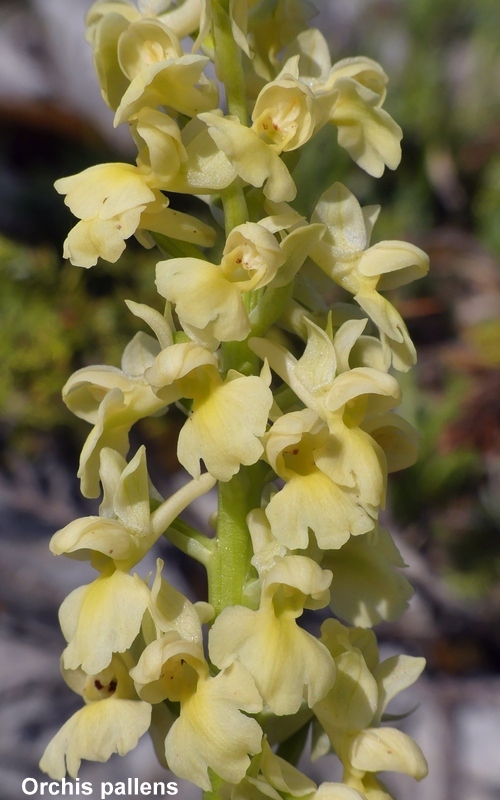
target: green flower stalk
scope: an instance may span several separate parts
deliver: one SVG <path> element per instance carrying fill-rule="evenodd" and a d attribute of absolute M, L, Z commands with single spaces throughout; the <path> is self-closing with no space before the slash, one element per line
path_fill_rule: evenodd
<path fill-rule="evenodd" d="M 364 56 L 333 63 L 323 34 L 308 24 L 315 13 L 309 0 L 138 0 L 96 0 L 87 17 L 87 31 L 104 100 L 115 112 L 115 124 L 128 124 L 137 147 L 136 164 L 102 164 L 55 183 L 79 221 L 65 240 L 64 253 L 74 265 L 90 269 L 101 258 L 115 263 L 133 235 L 146 247 L 163 246 L 156 270 L 158 302 L 154 308 L 129 300 L 128 309 L 148 326 L 126 346 L 120 366 L 87 366 L 70 377 L 62 393 L 68 409 L 92 425 L 80 462 L 81 491 L 87 497 L 103 496 L 98 515 L 73 521 L 52 537 L 51 552 L 90 561 L 98 577 L 70 594 L 59 610 L 66 645 L 62 660 L 64 678 L 85 703 L 49 743 L 39 766 L 53 778 L 76 777 L 82 759 L 105 761 L 115 752 L 124 755 L 149 729 L 162 763 L 203 790 L 207 799 L 391 800 L 377 773 L 388 769 L 423 779 L 427 768 L 419 747 L 410 737 L 384 724 L 384 709 L 396 694 L 417 680 L 424 660 L 400 655 L 380 663 L 373 625 L 402 615 L 413 591 L 399 569 L 405 565 L 389 533 L 378 526 L 379 509 L 384 508 L 388 473 L 412 464 L 417 456 L 418 435 L 395 411 L 402 397 L 395 371 L 406 371 L 415 361 L 415 351 L 402 318 L 382 293 L 424 275 L 428 257 L 414 245 L 394 240 L 369 244 L 379 207 L 362 208 L 347 187 L 335 182 L 305 217 L 293 208 L 297 190 L 292 172 L 302 147 L 327 125 L 360 168 L 376 177 L 399 164 L 401 129 L 382 107 L 388 79 L 381 66 Z M 145 448 L 129 457 L 129 431 L 140 418 L 165 413 L 177 401 L 190 410 L 177 442 L 177 456 L 188 475 L 186 484 L 171 497 L 163 499 L 149 480 Z M 154 577 L 141 578 L 140 563 L 161 535 L 207 568 L 208 601 L 193 604 L 163 579 L 161 559 Z M 334 751 L 343 767 L 343 781 L 317 785 L 295 767 L 309 725 L 314 729 L 313 758 Z M 190 503 L 218 485 L 216 536 L 195 530 L 178 517 Z M 169 191 L 205 198 L 213 219 L 210 224 L 170 208 Z M 299 625 L 304 609 L 332 609 L 318 638 Z M 337 289 L 336 302 L 328 307 L 321 292 L 327 280 Z M 205 75 L 212 61 L 219 83 Z M 223 87 L 227 106 L 219 105 L 219 86 Z M 188 36 L 193 40 L 191 53 L 182 48 Z"/>

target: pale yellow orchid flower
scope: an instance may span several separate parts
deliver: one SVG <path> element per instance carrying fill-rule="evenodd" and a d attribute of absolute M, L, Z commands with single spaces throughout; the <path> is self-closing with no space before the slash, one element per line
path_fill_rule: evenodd
<path fill-rule="evenodd" d="M 72 670 L 62 668 L 63 676 L 70 687 L 84 699 L 86 705 L 72 716 L 48 744 L 40 761 L 40 769 L 55 780 L 62 781 L 67 773 L 73 778 L 77 777 L 82 759 L 101 762 L 107 761 L 113 753 L 124 755 L 136 747 L 139 739 L 148 729 L 151 721 L 151 705 L 139 699 L 128 671 L 125 660 L 120 655 L 113 655 L 111 663 L 104 669 L 94 674 L 87 674 L 80 669 Z"/>
<path fill-rule="evenodd" d="M 227 607 L 220 614 L 211 629 L 209 636 L 209 650 L 211 659 L 221 670 L 236 661 L 246 667 L 252 675 L 262 697 L 273 712 L 279 715 L 297 713 L 304 699 L 310 707 L 327 693 L 335 678 L 332 659 L 325 648 L 317 639 L 296 624 L 296 620 L 303 612 L 304 608 L 323 608 L 328 602 L 331 573 L 322 569 L 311 559 L 304 556 L 284 556 L 263 576 L 260 608 L 256 611 L 240 606 Z"/>
<path fill-rule="evenodd" d="M 274 236 L 262 225 L 248 222 L 234 228 L 228 236 L 220 265 L 194 258 L 180 258 L 159 262 L 157 266 L 156 283 L 159 293 L 175 305 L 176 312 L 182 324 L 201 332 L 207 333 L 219 341 L 240 341 L 246 338 L 250 331 L 250 322 L 242 296 L 244 292 L 260 288 L 271 282 L 285 260 L 285 256 Z"/>
<path fill-rule="evenodd" d="M 263 186 L 264 195 L 268 198 L 277 202 L 294 200 L 296 193 L 296 186 L 287 168 L 273 147 L 262 140 L 257 132 L 245 126 L 235 117 L 224 117 L 214 113 L 201 113 L 198 117 L 207 124 L 209 133 L 219 149 L 223 151 L 242 180 L 251 185 L 257 187 Z"/>
<path fill-rule="evenodd" d="M 261 376 L 245 376 L 230 369 L 224 381 L 220 375 L 216 357 L 208 350 L 193 343 L 175 345 L 161 352 L 147 372 L 146 377 L 160 398 L 168 397 L 177 386 L 184 396 L 193 399 L 191 412 L 179 435 L 177 453 L 180 462 L 194 478 L 200 476 L 200 460 L 203 460 L 209 473 L 219 480 L 227 481 L 238 472 L 241 464 L 248 465 L 254 464 L 261 456 L 264 449 L 261 439 L 265 432 L 269 413 L 273 402 L 273 396 L 269 388 L 270 376 L 269 370 L 264 367 Z"/>
<path fill-rule="evenodd" d="M 401 391 L 396 379 L 382 371 L 369 367 L 348 368 L 350 353 L 364 326 L 364 321 L 351 320 L 341 326 L 332 341 L 327 333 L 306 318 L 305 322 L 309 334 L 305 351 L 298 360 L 279 344 L 263 339 L 250 339 L 250 348 L 262 358 L 267 358 L 271 367 L 293 390 L 299 399 L 326 423 L 332 438 L 325 441 L 322 453 L 315 458 L 316 466 L 338 485 L 356 490 L 362 503 L 374 507 L 385 504 L 386 463 L 382 448 L 360 426 L 367 413 L 385 411 L 400 403 Z"/>
<path fill-rule="evenodd" d="M 388 532 L 381 528 L 377 527 L 359 538 L 351 538 L 338 550 L 327 552 L 322 561 L 322 565 L 331 570 L 334 576 L 330 592 L 330 606 L 335 614 L 350 623 L 359 627 L 371 627 L 382 621 L 391 621 L 397 619 L 404 613 L 413 594 L 413 589 L 408 581 L 398 570 L 406 566 Z"/>
<path fill-rule="evenodd" d="M 181 0 L 175 3 L 170 0 L 138 0 L 136 5 L 130 0 L 95 0 L 87 14 L 86 20 L 87 32 L 87 39 L 92 43 L 97 27 L 106 16 L 115 15 L 122 16 L 130 22 L 136 21 L 142 18 L 149 19 L 158 19 L 163 23 L 180 38 L 187 36 L 198 28 L 201 10 L 201 0 Z"/>
<path fill-rule="evenodd" d="M 378 508 L 365 502 L 356 489 L 336 484 L 329 474 L 329 462 L 336 459 L 335 451 L 341 448 L 341 443 L 332 437 L 326 424 L 320 420 L 315 412 L 309 409 L 283 415 L 277 420 L 266 435 L 266 457 L 276 474 L 285 481 L 285 486 L 274 495 L 265 510 L 273 534 L 280 543 L 291 549 L 307 549 L 309 542 L 309 530 L 314 532 L 318 546 L 324 550 L 340 548 L 352 536 L 363 534 L 373 529 Z"/>
<path fill-rule="evenodd" d="M 100 478 L 104 493 L 98 516 L 91 516 L 74 520 L 53 535 L 50 542 L 50 550 L 56 555 L 62 554 L 82 560 L 87 558 L 97 570 L 106 572 L 111 564 L 123 571 L 128 571 L 137 565 L 175 518 L 195 499 L 211 489 L 215 483 L 215 479 L 205 473 L 197 480 L 189 481 L 166 500 L 161 497 L 149 480 L 144 446 L 141 446 L 131 461 L 127 464 L 121 455 L 109 448 L 103 448 L 100 454 Z M 152 501 L 155 507 L 151 510 Z"/>
<path fill-rule="evenodd" d="M 150 703 L 159 703 L 165 698 L 180 703 L 180 714 L 168 733 L 165 743 L 165 754 L 168 765 L 179 777 L 188 779 L 206 791 L 212 789 L 208 768 L 230 783 L 237 783 L 242 780 L 250 763 L 250 756 L 260 751 L 262 732 L 258 723 L 244 714 L 256 714 L 262 709 L 262 701 L 249 672 L 237 662 L 215 676 L 211 676 L 200 644 L 184 640 L 173 630 L 149 645 L 144 651 L 137 665 L 130 673 L 140 697 Z"/>
<path fill-rule="evenodd" d="M 203 71 L 209 62 L 209 57 L 194 55 L 184 55 L 178 38 L 158 20 L 140 20 L 129 25 L 119 38 L 117 52 L 118 61 L 122 72 L 128 78 L 129 83 L 116 110 L 114 124 L 118 125 L 128 120 L 143 107 L 157 108 L 161 106 L 191 117 L 216 108 L 218 103 L 218 88 L 215 82 L 206 78 Z"/>
<path fill-rule="evenodd" d="M 372 632 L 346 628 L 335 620 L 328 620 L 323 624 L 321 641 L 327 646 L 334 660 L 336 668 L 335 684 L 328 694 L 314 707 L 314 711 L 344 766 L 346 783 L 353 772 L 357 778 L 357 788 L 361 787 L 364 774 L 388 770 L 405 773 L 419 780 L 427 775 L 427 766 L 420 748 L 407 734 L 393 728 L 380 726 L 382 715 L 391 699 L 414 682 L 419 676 L 425 665 L 424 659 L 401 655 L 390 658 L 379 664 L 375 638 Z"/>
<path fill-rule="evenodd" d="M 243 295 L 249 291 L 267 286 L 272 290 L 285 286 L 291 282 L 307 257 L 310 250 L 321 238 L 325 229 L 320 224 L 304 225 L 287 235 L 278 243 L 271 234 L 283 232 L 283 226 L 270 218 L 265 218 L 256 223 L 245 223 L 233 229 L 229 235 L 219 265 L 193 258 L 170 259 L 157 265 L 157 286 L 159 293 L 176 304 L 176 311 L 182 326 L 191 339 L 213 351 L 217 349 L 221 341 L 241 341 L 247 337 L 259 308 L 248 313 Z"/>
<path fill-rule="evenodd" d="M 149 185 L 159 189 L 182 193 L 204 194 L 217 192 L 227 187 L 236 177 L 236 172 L 223 152 L 219 150 L 210 136 L 206 125 L 197 118 L 191 120 L 180 130 L 176 121 L 161 111 L 149 108 L 142 108 L 131 120 L 131 130 L 139 150 L 137 161 L 139 168 L 149 175 L 148 179 Z"/>
<path fill-rule="evenodd" d="M 262 744 L 262 751 L 253 758 L 247 773 L 241 782 L 235 786 L 228 785 L 222 786 L 220 791 L 221 797 L 233 800 L 282 800 L 283 793 L 288 797 L 309 799 L 316 788 L 316 784 L 287 761 L 274 753 L 264 736 Z"/>
<path fill-rule="evenodd" d="M 259 94 L 252 112 L 252 128 L 260 138 L 278 153 L 292 151 L 304 145 L 317 130 L 318 122 L 317 104 L 313 93 L 307 85 L 298 79 L 297 58 L 292 58 L 285 65 L 276 79 L 265 86 Z"/>
<path fill-rule="evenodd" d="M 284 51 L 284 60 L 294 56 L 299 56 L 299 78 L 312 88 L 316 95 L 320 96 L 334 87 L 336 81 L 340 78 L 352 78 L 377 96 L 377 103 L 380 107 L 385 100 L 388 77 L 379 63 L 365 56 L 352 57 L 343 59 L 332 65 L 329 45 L 321 31 L 313 27 L 301 31 L 295 39 Z"/>
<path fill-rule="evenodd" d="M 382 341 L 391 350 L 393 363 L 396 368 L 405 371 L 416 361 L 415 349 L 409 337 L 406 326 L 398 312 L 379 292 L 398 287 L 423 276 L 428 272 L 429 258 L 420 248 L 408 243 L 397 241 L 382 241 L 370 247 L 371 232 L 379 211 L 378 206 L 362 208 L 352 193 L 340 183 L 334 183 L 320 198 L 311 219 L 326 226 L 327 232 L 310 254 L 315 263 L 338 284 L 351 294 L 380 330 Z"/>
<path fill-rule="evenodd" d="M 81 221 L 71 230 L 64 244 L 64 257 L 69 259 L 75 265 L 88 268 L 96 264 L 99 257 L 111 262 L 116 262 L 125 249 L 125 240 L 140 230 L 155 232 L 203 246 L 211 246 L 215 240 L 215 230 L 191 216 L 168 208 L 169 200 L 157 190 L 148 185 L 148 175 L 138 167 L 123 163 L 94 165 L 78 174 L 57 180 L 54 185 L 58 192 L 66 195 L 65 203 Z"/>
<path fill-rule="evenodd" d="M 107 449 L 102 450 L 100 476 L 105 491 L 100 516 L 86 517 L 72 522 L 53 536 L 50 545 L 52 553 L 82 559 L 88 558 L 102 574 L 92 583 L 74 590 L 61 605 L 59 617 L 62 630 L 68 644 L 63 655 L 65 668 L 74 669 L 81 667 L 87 673 L 99 672 L 107 666 L 113 654 L 123 652 L 129 648 L 139 632 L 146 608 L 152 609 L 153 620 L 162 629 L 169 609 L 179 605 L 179 598 L 172 596 L 169 601 L 165 588 L 155 582 L 153 597 L 142 579 L 128 573 L 140 561 L 175 518 L 195 499 L 213 487 L 215 480 L 206 473 L 197 481 L 191 481 L 165 501 L 154 491 L 153 496 L 158 506 L 151 514 L 150 507 L 151 490 L 146 467 L 145 451 L 142 447 L 128 466 L 119 454 Z M 183 611 L 182 605 L 174 619 Z"/>
<path fill-rule="evenodd" d="M 339 145 L 345 149 L 357 164 L 372 176 L 379 177 L 383 174 L 385 166 L 395 170 L 401 159 L 401 149 L 402 129 L 382 107 L 385 97 L 388 78 L 381 66 L 373 60 L 363 56 L 341 60 L 332 66 L 328 46 L 321 32 L 315 28 L 300 33 L 296 40 L 285 52 L 285 57 L 299 57 L 300 80 L 309 85 L 322 111 L 321 125 L 328 121 L 337 127 Z"/>
<path fill-rule="evenodd" d="M 138 332 L 126 347 L 122 359 L 122 369 L 109 366 L 84 367 L 73 374 L 63 388 L 63 399 L 70 411 L 94 426 L 87 439 L 82 450 L 78 475 L 81 480 L 81 490 L 85 497 L 97 497 L 99 493 L 99 455 L 103 447 L 110 447 L 124 457 L 129 449 L 129 431 L 138 420 L 161 411 L 181 397 L 182 393 L 174 388 L 163 401 L 157 396 L 144 376 L 145 370 L 150 366 L 161 349 L 159 342 L 143 332 Z M 163 343 L 167 346 L 170 339 L 165 321 Z"/>
<path fill-rule="evenodd" d="M 148 0 L 139 3 L 139 8 L 126 0 L 98 0 L 91 7 L 87 15 L 86 22 L 87 28 L 86 37 L 93 49 L 94 63 L 101 87 L 103 99 L 115 111 L 131 81 L 122 67 L 127 68 L 127 60 L 123 50 L 122 39 L 128 32 L 131 25 L 140 31 L 151 32 L 150 38 L 143 36 L 142 59 L 145 64 L 170 57 L 182 56 L 179 40 L 191 33 L 199 27 L 201 14 L 201 0 L 188 0 L 176 5 L 164 0 Z M 164 47 L 167 37 L 171 38 L 169 46 Z"/>
<path fill-rule="evenodd" d="M 336 95 L 336 101 L 330 115 L 330 121 L 338 128 L 338 142 L 349 154 L 356 163 L 369 174 L 378 178 L 383 174 L 385 166 L 392 170 L 396 169 L 401 160 L 401 147 L 402 131 L 400 127 L 385 110 L 378 106 L 378 95 L 358 82 L 355 78 L 339 77 L 334 81 L 331 91 Z"/>

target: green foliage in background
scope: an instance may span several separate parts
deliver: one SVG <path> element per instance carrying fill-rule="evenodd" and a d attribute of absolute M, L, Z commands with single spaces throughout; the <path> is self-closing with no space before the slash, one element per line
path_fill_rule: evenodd
<path fill-rule="evenodd" d="M 130 296 L 148 297 L 152 293 L 154 261 L 138 248 L 137 255 L 129 255 L 116 266 L 102 265 L 91 274 L 62 262 L 55 249 L 48 246 L 27 247 L 0 237 L 0 281 L 4 290 L 0 293 L 0 405 L 2 422 L 8 434 L 14 435 L 21 430 L 50 430 L 54 425 L 73 422 L 60 398 L 61 388 L 73 370 L 91 363 L 119 363 L 124 346 L 138 328 L 134 328 L 134 318 L 128 313 L 123 301 Z"/>

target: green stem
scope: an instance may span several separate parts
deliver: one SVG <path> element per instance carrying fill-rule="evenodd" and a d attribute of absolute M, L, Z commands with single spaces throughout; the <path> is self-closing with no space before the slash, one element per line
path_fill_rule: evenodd
<path fill-rule="evenodd" d="M 234 228 L 246 222 L 249 218 L 247 205 L 240 179 L 236 178 L 228 187 L 221 192 L 221 196 L 225 219 L 225 232 L 227 237 Z"/>
<path fill-rule="evenodd" d="M 211 0 L 213 35 L 215 47 L 217 75 L 224 84 L 225 88 L 229 113 L 238 117 L 243 125 L 248 125 L 245 79 L 241 51 L 233 36 L 229 11 L 230 0 Z"/>
<path fill-rule="evenodd" d="M 241 466 L 239 472 L 228 482 L 219 482 L 219 498 L 217 532 L 214 551 L 207 568 L 209 585 L 209 600 L 218 615 L 226 606 L 245 605 L 243 590 L 249 573 L 252 554 L 252 544 L 246 520 L 248 512 L 260 506 L 261 494 L 267 465 L 261 462 L 249 467 Z"/>
<path fill-rule="evenodd" d="M 214 542 L 210 539 L 202 534 L 180 519 L 176 519 L 166 531 L 163 535 L 182 552 L 203 564 L 208 568 L 214 552 Z"/>

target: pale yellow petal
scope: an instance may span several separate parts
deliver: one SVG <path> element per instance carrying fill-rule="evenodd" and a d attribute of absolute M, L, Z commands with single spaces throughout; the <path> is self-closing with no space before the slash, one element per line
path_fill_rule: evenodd
<path fill-rule="evenodd" d="M 315 394 L 332 384 L 336 374 L 337 361 L 334 346 L 327 333 L 309 320 L 305 319 L 304 322 L 307 328 L 308 336 L 306 347 L 294 370 L 294 375 L 311 394 Z"/>
<path fill-rule="evenodd" d="M 124 212 L 115 218 L 103 219 L 97 218 L 78 222 L 70 231 L 64 243 L 63 256 L 69 259 L 73 265 L 88 268 L 96 265 L 99 257 L 111 263 L 116 263 L 126 248 L 125 240 L 134 234 L 137 229 L 144 205 Z"/>
<path fill-rule="evenodd" d="M 420 438 L 419 434 L 407 420 L 394 413 L 389 412 L 366 417 L 362 424 L 363 430 L 370 434 L 377 443 L 383 449 L 387 462 L 387 469 L 389 473 L 401 470 L 413 465 L 418 460 Z"/>
<path fill-rule="evenodd" d="M 324 234 L 324 226 L 320 224 L 312 224 L 297 228 L 287 235 L 283 240 L 281 244 L 281 250 L 286 259 L 286 263 L 278 272 L 271 284 L 272 288 L 277 288 L 286 285 L 291 282 L 305 261 L 309 253 L 320 240 Z"/>
<path fill-rule="evenodd" d="M 379 718 L 383 714 L 391 700 L 401 692 L 415 683 L 425 668 L 426 662 L 424 658 L 414 657 L 402 654 L 391 657 L 380 663 L 374 673 L 376 679 L 379 687 L 379 700 L 377 712 Z"/>
<path fill-rule="evenodd" d="M 217 146 L 209 134 L 206 124 L 197 117 L 189 121 L 182 130 L 182 142 L 185 149 L 186 157 L 175 176 L 171 177 L 166 188 L 173 192 L 202 194 L 215 192 L 227 187 L 237 177 L 236 172 L 227 157 Z"/>
<path fill-rule="evenodd" d="M 332 421 L 330 427 L 332 434 L 321 448 L 315 451 L 314 458 L 317 467 L 335 483 L 341 486 L 346 486 L 355 490 L 361 501 L 374 509 L 385 504 L 386 478 L 386 470 L 385 457 L 381 448 L 368 434 L 356 427 L 350 428 L 342 424 L 338 425 Z"/>
<path fill-rule="evenodd" d="M 315 794 L 309 800 L 366 800 L 365 795 L 341 783 L 336 783 L 324 782 L 319 787 Z"/>
<path fill-rule="evenodd" d="M 317 470 L 308 475 L 298 475 L 290 480 L 284 487 L 273 496 L 265 511 L 271 525 L 272 532 L 278 541 L 290 549 L 306 549 L 309 543 L 309 529 L 313 531 L 318 545 L 322 549 L 336 549 L 342 546 L 350 537 L 365 533 L 374 527 L 374 520 L 366 511 L 355 492 L 340 487 L 321 471 Z"/>
<path fill-rule="evenodd" d="M 139 331 L 126 346 L 123 353 L 121 361 L 121 366 L 124 373 L 131 377 L 142 377 L 146 369 L 151 365 L 161 349 L 158 341 L 143 331 Z"/>
<path fill-rule="evenodd" d="M 393 561 L 387 557 L 386 551 L 379 539 L 379 531 L 374 531 L 356 539 L 351 539 L 339 550 L 327 555 L 324 561 L 324 566 L 332 570 L 334 577 L 332 582 L 330 604 L 334 613 L 351 624 L 361 627 L 370 627 L 377 624 L 383 620 L 388 621 L 397 619 L 404 613 L 413 594 L 413 590 L 407 579 L 395 569 Z"/>
<path fill-rule="evenodd" d="M 162 106 L 170 107 L 192 118 L 201 112 L 208 111 L 216 106 L 218 101 L 218 91 L 215 82 L 207 80 L 202 74 L 209 58 L 195 55 L 185 55 L 181 57 L 153 64 L 139 72 L 134 78 L 125 92 L 117 109 L 114 122 L 116 126 L 128 120 L 144 106 L 155 108 Z"/>
<path fill-rule="evenodd" d="M 419 248 L 409 243 L 396 241 L 382 241 L 372 246 L 362 254 L 358 266 L 360 273 L 369 277 L 380 275 L 380 279 L 377 284 L 377 289 L 380 291 L 393 289 L 406 284 L 424 276 L 429 270 L 429 256 Z"/>
<path fill-rule="evenodd" d="M 119 388 L 123 393 L 129 390 L 133 385 L 133 381 L 115 366 L 100 366 L 85 367 L 75 372 L 68 380 L 62 390 L 62 396 L 65 403 L 72 413 L 92 424 L 97 422 L 100 403 L 110 389 Z"/>
<path fill-rule="evenodd" d="M 145 536 L 149 533 L 150 521 L 149 479 L 146 460 L 146 452 L 143 444 L 123 471 L 120 480 L 114 499 L 114 513 L 127 529 L 132 531 L 139 536 Z"/>
<path fill-rule="evenodd" d="M 175 629 L 183 639 L 202 645 L 202 633 L 200 619 L 195 606 L 180 592 L 161 577 L 161 569 L 164 562 L 158 558 L 156 576 L 151 591 L 152 606 L 151 613 L 156 626 L 163 632 Z"/>
<path fill-rule="evenodd" d="M 85 443 L 81 453 L 78 475 L 82 482 L 81 487 L 82 493 L 87 497 L 97 497 L 99 493 L 99 462 L 100 452 L 103 447 L 109 447 L 125 457 L 129 447 L 128 435 L 132 425 L 140 419 L 160 411 L 171 400 L 163 401 L 156 396 L 147 382 L 141 378 L 129 382 L 130 391 L 125 394 L 118 388 L 113 388 L 104 395 L 98 409 L 96 422 Z"/>
<path fill-rule="evenodd" d="M 162 350 L 151 367 L 145 372 L 145 378 L 155 389 L 157 396 L 171 398 L 168 402 L 176 400 L 183 396 L 188 397 L 195 396 L 188 390 L 192 388 L 196 394 L 196 388 L 201 383 L 198 369 L 207 374 L 217 371 L 218 362 L 216 356 L 206 348 L 194 342 L 184 342 L 175 344 Z"/>
<path fill-rule="evenodd" d="M 50 550 L 56 555 L 64 554 L 71 555 L 79 559 L 90 559 L 92 551 L 97 551 L 116 561 L 127 561 L 134 558 L 137 554 L 137 546 L 133 536 L 124 527 L 119 521 L 95 516 L 75 520 L 53 535 L 50 542 Z"/>
<path fill-rule="evenodd" d="M 262 454 L 264 449 L 260 439 L 265 432 L 268 416 L 273 400 L 272 393 L 264 381 L 256 376 L 242 376 L 215 387 L 206 398 L 197 403 L 196 398 L 193 407 L 193 411 L 180 432 L 178 442 L 178 457 L 181 464 L 195 477 L 200 475 L 199 461 L 203 460 L 209 473 L 219 480 L 227 481 L 238 471 L 241 464 L 250 465 L 256 462 Z"/>
<path fill-rule="evenodd" d="M 370 90 L 373 94 L 377 95 L 376 105 L 381 105 L 385 97 L 388 81 L 388 77 L 379 63 L 365 56 L 358 56 L 343 59 L 335 63 L 331 71 L 325 88 L 333 86 L 339 78 L 353 78 L 360 84 Z"/>
<path fill-rule="evenodd" d="M 222 668 L 236 660 L 244 665 L 252 675 L 262 697 L 274 713 L 280 715 L 297 713 L 304 698 L 310 707 L 324 696 L 333 683 L 335 673 L 332 659 L 326 648 L 315 637 L 298 627 L 293 617 L 276 617 L 271 609 L 255 611 L 239 606 L 225 608 L 215 622 L 210 632 L 209 647 L 211 658 L 216 665 Z"/>
<path fill-rule="evenodd" d="M 321 195 L 311 218 L 311 222 L 319 222 L 325 225 L 328 232 L 325 237 L 325 241 L 336 249 L 338 253 L 350 253 L 364 250 L 367 243 L 366 229 L 361 207 L 359 203 L 352 192 L 340 182 L 336 182 Z M 312 257 L 316 260 L 314 252 Z"/>
<path fill-rule="evenodd" d="M 109 576 L 100 576 L 93 583 L 75 590 L 65 600 L 61 606 L 59 616 L 62 631 L 68 643 L 63 655 L 64 666 L 69 669 L 75 669 L 81 666 L 84 671 L 90 674 L 97 674 L 109 664 L 113 653 L 120 653 L 128 649 L 139 632 L 143 615 L 149 603 L 149 591 L 144 583 L 127 574 L 117 571 Z"/>
<path fill-rule="evenodd" d="M 339 97 L 330 119 L 338 128 L 338 144 L 345 149 L 357 164 L 374 177 L 379 177 L 383 174 L 385 166 L 395 170 L 401 159 L 401 148 L 400 143 L 402 136 L 401 128 L 386 111 L 372 104 L 373 92 L 364 88 L 352 78 L 341 78 L 335 82 L 335 89 L 339 91 Z"/>
<path fill-rule="evenodd" d="M 302 797 L 309 794 L 315 790 L 316 786 L 313 781 L 284 759 L 276 755 L 271 749 L 268 743 L 264 740 L 261 759 L 261 770 L 268 783 L 280 792 L 289 794 L 293 797 Z"/>
<path fill-rule="evenodd" d="M 343 653 L 335 658 L 336 676 L 334 686 L 326 696 L 315 706 L 314 711 L 323 726 L 332 739 L 336 738 L 340 732 L 345 732 L 361 730 L 367 727 L 373 719 L 377 708 L 378 690 L 376 682 L 359 650 L 354 649 Z"/>
<path fill-rule="evenodd" d="M 124 755 L 136 747 L 139 739 L 149 727 L 151 716 L 151 706 L 144 702 L 111 697 L 102 701 L 89 704 L 75 713 L 65 724 L 48 745 L 40 762 L 40 769 L 54 779 L 62 782 L 67 771 L 72 778 L 77 777 L 82 759 L 101 762 L 107 761 L 113 753 Z"/>
<path fill-rule="evenodd" d="M 166 114 L 157 110 L 149 108 L 142 108 L 138 113 L 131 126 L 131 131 L 137 144 L 139 152 L 137 159 L 139 165 L 150 168 L 159 184 L 166 184 L 177 175 L 183 162 L 187 159 L 186 150 L 182 143 L 180 130 L 176 122 Z"/>
<path fill-rule="evenodd" d="M 343 653 L 355 649 L 360 651 L 370 672 L 374 672 L 379 662 L 378 646 L 376 636 L 372 630 L 359 628 L 347 627 L 334 618 L 330 618 L 325 620 L 321 627 L 321 639 L 328 648 L 334 658 L 336 658 Z"/>
<path fill-rule="evenodd" d="M 129 83 L 128 79 L 122 72 L 118 63 L 117 48 L 119 37 L 127 28 L 130 22 L 139 15 L 137 9 L 124 3 L 94 3 L 87 17 L 87 25 L 91 26 L 87 31 L 87 40 L 92 44 L 94 65 L 100 84 L 102 97 L 110 108 L 116 109 Z M 101 7 L 102 16 L 99 20 L 97 13 L 93 14 L 93 7 L 97 9 Z M 109 6 L 109 12 L 104 10 Z"/>
<path fill-rule="evenodd" d="M 351 353 L 367 324 L 366 318 L 361 320 L 353 319 L 347 321 L 342 324 L 335 335 L 333 342 L 337 359 L 337 369 L 338 373 L 347 372 L 351 369 L 350 360 Z"/>
<path fill-rule="evenodd" d="M 156 284 L 161 295 L 175 304 L 177 313 L 181 321 L 200 329 L 208 327 L 215 337 L 220 341 L 242 341 L 250 331 L 250 324 L 239 288 L 226 279 L 220 267 L 205 261 L 193 258 L 178 258 L 160 262 L 157 266 Z"/>
<path fill-rule="evenodd" d="M 250 756 L 261 750 L 262 731 L 257 721 L 241 713 L 254 714 L 262 710 L 262 700 L 249 673 L 239 663 L 234 663 L 214 678 L 200 679 L 195 692 L 182 706 L 180 716 L 169 731 L 165 744 L 165 752 L 168 764 L 178 777 L 187 779 L 207 792 L 211 789 L 208 767 L 224 780 L 236 784 L 243 778 L 250 764 Z"/>
<path fill-rule="evenodd" d="M 386 770 L 404 773 L 420 780 L 427 775 L 427 763 L 419 747 L 407 734 L 393 728 L 381 727 L 361 731 L 351 745 L 349 754 L 352 765 L 357 769 L 364 771 L 377 772 Z"/>
<path fill-rule="evenodd" d="M 209 127 L 209 132 L 219 148 L 224 152 L 238 174 L 245 182 L 257 187 L 264 186 L 263 190 L 266 197 L 276 202 L 293 200 L 296 195 L 296 187 L 287 168 L 276 152 L 258 137 L 255 132 L 233 119 L 223 118 L 213 114 L 201 114 L 200 118 L 204 120 Z"/>
<path fill-rule="evenodd" d="M 195 32 L 200 26 L 201 4 L 201 0 L 184 0 L 184 2 L 175 6 L 173 5 L 168 8 L 166 13 L 160 16 L 167 26 L 181 39 Z"/>
<path fill-rule="evenodd" d="M 97 216 L 104 220 L 109 220 L 131 209 L 146 205 L 156 199 L 153 191 L 147 186 L 144 176 L 137 167 L 129 164 L 117 162 L 92 166 L 80 173 L 60 179 L 55 182 L 55 187 L 58 192 L 66 195 L 65 201 L 74 215 L 83 220 L 89 220 Z"/>
<path fill-rule="evenodd" d="M 327 408 L 331 411 L 337 411 L 343 406 L 361 395 L 370 394 L 380 395 L 387 398 L 385 404 L 387 409 L 393 407 L 401 401 L 401 390 L 396 378 L 383 372 L 366 367 L 358 367 L 350 370 L 338 376 L 332 384 L 326 402 Z"/>
<path fill-rule="evenodd" d="M 162 349 L 173 345 L 173 326 L 171 320 L 156 310 L 146 305 L 130 300 L 125 300 L 128 309 L 136 316 L 146 322 L 155 334 Z"/>
<path fill-rule="evenodd" d="M 408 371 L 416 361 L 416 350 L 411 340 L 406 326 L 400 314 L 389 301 L 377 292 L 373 291 L 368 293 L 359 293 L 355 295 L 355 299 L 363 309 L 370 317 L 380 330 L 382 334 L 382 340 L 386 342 L 392 352 L 393 364 L 399 371 Z"/>

